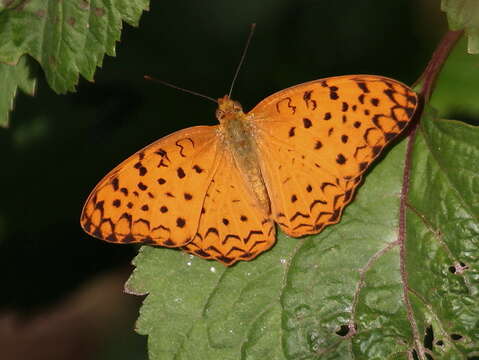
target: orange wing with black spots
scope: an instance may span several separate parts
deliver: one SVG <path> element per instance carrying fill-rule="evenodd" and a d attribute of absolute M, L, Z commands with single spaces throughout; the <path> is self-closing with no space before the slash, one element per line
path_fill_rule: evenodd
<path fill-rule="evenodd" d="M 379 76 L 357 75 L 336 77 L 306 83 L 283 90 L 263 100 L 249 114 L 255 123 L 256 137 L 264 171 L 264 175 L 272 205 L 273 218 L 287 234 L 295 237 L 320 232 L 326 225 L 338 222 L 344 206 L 350 201 L 363 173 L 389 142 L 397 136 L 410 122 L 417 106 L 417 95 L 406 86 L 394 80 Z"/>
<path fill-rule="evenodd" d="M 186 251 L 204 258 L 217 260 L 227 265 L 231 265 L 240 260 L 251 260 L 275 244 L 276 234 L 275 227 L 269 213 L 264 213 L 248 189 L 248 185 L 243 178 L 230 153 L 225 151 L 215 174 L 207 191 L 197 234 L 193 240 L 182 249 Z"/>
<path fill-rule="evenodd" d="M 217 144 L 216 127 L 200 126 L 179 131 L 161 139 L 133 155 L 114 169 L 96 186 L 85 203 L 81 217 L 81 225 L 86 232 L 93 236 L 106 241 L 120 243 L 144 243 L 169 247 L 178 247 L 187 244 L 196 234 L 206 191 L 215 172 L 217 164 Z"/>
<path fill-rule="evenodd" d="M 417 95 L 406 86 L 394 80 L 378 76 L 354 75 L 318 80 L 283 90 L 263 100 L 249 114 L 244 114 L 240 105 L 226 96 L 218 100 L 217 115 L 220 125 L 212 127 L 203 126 L 186 129 L 161 139 L 135 154 L 118 166 L 97 185 L 86 202 L 81 217 L 81 225 L 87 233 L 104 240 L 119 243 L 141 243 L 180 248 L 187 252 L 230 265 L 242 260 L 251 260 L 274 245 L 276 236 L 274 222 L 278 223 L 283 231 L 294 237 L 318 233 L 326 226 L 339 222 L 344 208 L 351 200 L 364 172 L 389 142 L 401 132 L 411 120 L 417 106 Z"/>

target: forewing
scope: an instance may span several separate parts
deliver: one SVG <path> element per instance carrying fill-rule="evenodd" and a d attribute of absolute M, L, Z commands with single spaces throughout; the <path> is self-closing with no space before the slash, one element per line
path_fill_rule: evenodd
<path fill-rule="evenodd" d="M 248 115 L 254 124 L 256 138 L 261 156 L 264 174 L 271 200 L 274 218 L 286 233 L 295 236 L 319 232 L 324 226 L 338 221 L 344 206 L 351 200 L 355 187 L 359 184 L 362 174 L 388 143 L 400 133 L 410 122 L 418 103 L 417 95 L 408 87 L 394 80 L 378 76 L 357 75 L 329 78 L 307 83 L 283 90 L 267 98 L 257 105 Z"/>
<path fill-rule="evenodd" d="M 179 247 L 189 242 L 196 233 L 204 198 L 217 164 L 217 140 L 216 127 L 200 126 L 178 131 L 151 144 L 130 157 L 108 174 L 94 189 L 85 203 L 81 217 L 81 225 L 88 234 L 103 240 L 119 243 L 145 243 L 170 247 Z"/>

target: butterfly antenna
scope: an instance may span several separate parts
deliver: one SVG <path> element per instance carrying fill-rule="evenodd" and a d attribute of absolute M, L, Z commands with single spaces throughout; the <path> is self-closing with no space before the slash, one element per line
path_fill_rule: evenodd
<path fill-rule="evenodd" d="M 245 57 L 253 35 L 256 25 L 254 22 L 251 26 L 249 35 L 244 48 L 242 54 L 241 58 L 236 70 L 228 95 L 228 97 L 231 97 L 232 91 L 238 75 L 241 67 L 244 62 Z"/>
<path fill-rule="evenodd" d="M 159 83 L 172 88 L 201 97 L 209 100 L 217 104 L 217 100 L 213 98 L 203 94 L 177 86 L 160 79 L 154 78 L 148 75 L 144 75 L 144 79 Z"/>

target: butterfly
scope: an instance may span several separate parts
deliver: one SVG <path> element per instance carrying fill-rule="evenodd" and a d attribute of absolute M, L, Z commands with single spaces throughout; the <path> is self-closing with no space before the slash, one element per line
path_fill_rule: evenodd
<path fill-rule="evenodd" d="M 203 258 L 216 260 L 228 266 L 242 260 L 251 260 L 274 245 L 276 238 L 276 223 L 283 232 L 292 237 L 319 233 L 327 226 L 338 222 L 345 206 L 351 201 L 365 171 L 386 146 L 408 126 L 418 106 L 418 95 L 407 86 L 393 79 L 371 75 L 351 75 L 321 79 L 297 85 L 280 91 L 266 98 L 247 113 L 227 95 L 219 99 L 216 114 L 219 126 L 196 126 L 178 131 L 147 146 L 124 161 L 101 180 L 88 197 L 81 215 L 81 225 L 88 234 L 103 240 L 116 243 L 139 243 L 180 249 Z"/>

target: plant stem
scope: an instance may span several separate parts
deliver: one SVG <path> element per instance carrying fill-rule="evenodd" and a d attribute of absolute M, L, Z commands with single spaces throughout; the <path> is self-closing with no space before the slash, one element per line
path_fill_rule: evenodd
<path fill-rule="evenodd" d="M 422 88 L 420 92 L 426 104 L 429 100 L 432 92 L 438 75 L 452 49 L 463 34 L 463 30 L 458 31 L 448 31 L 441 40 L 424 71 L 414 85 L 421 84 Z"/>
<path fill-rule="evenodd" d="M 407 232 L 407 204 L 409 192 L 410 180 L 413 159 L 412 159 L 418 122 L 415 122 L 407 139 L 407 147 L 406 151 L 400 200 L 399 217 L 399 228 L 398 241 L 400 249 L 400 267 L 403 289 L 403 300 L 406 307 L 407 317 L 410 324 L 413 336 L 413 343 L 416 350 L 417 357 L 421 360 L 427 360 L 426 351 L 422 342 L 422 334 L 416 321 L 413 306 L 409 297 L 410 288 L 407 269 L 407 250 L 406 246 Z M 416 116 L 420 116 L 422 111 L 422 105 L 428 103 L 436 81 L 442 67 L 446 61 L 449 54 L 454 46 L 463 34 L 463 31 L 450 31 L 444 35 L 437 47 L 423 73 L 418 80 L 415 85 L 421 85 L 420 94 L 422 98 Z"/>

